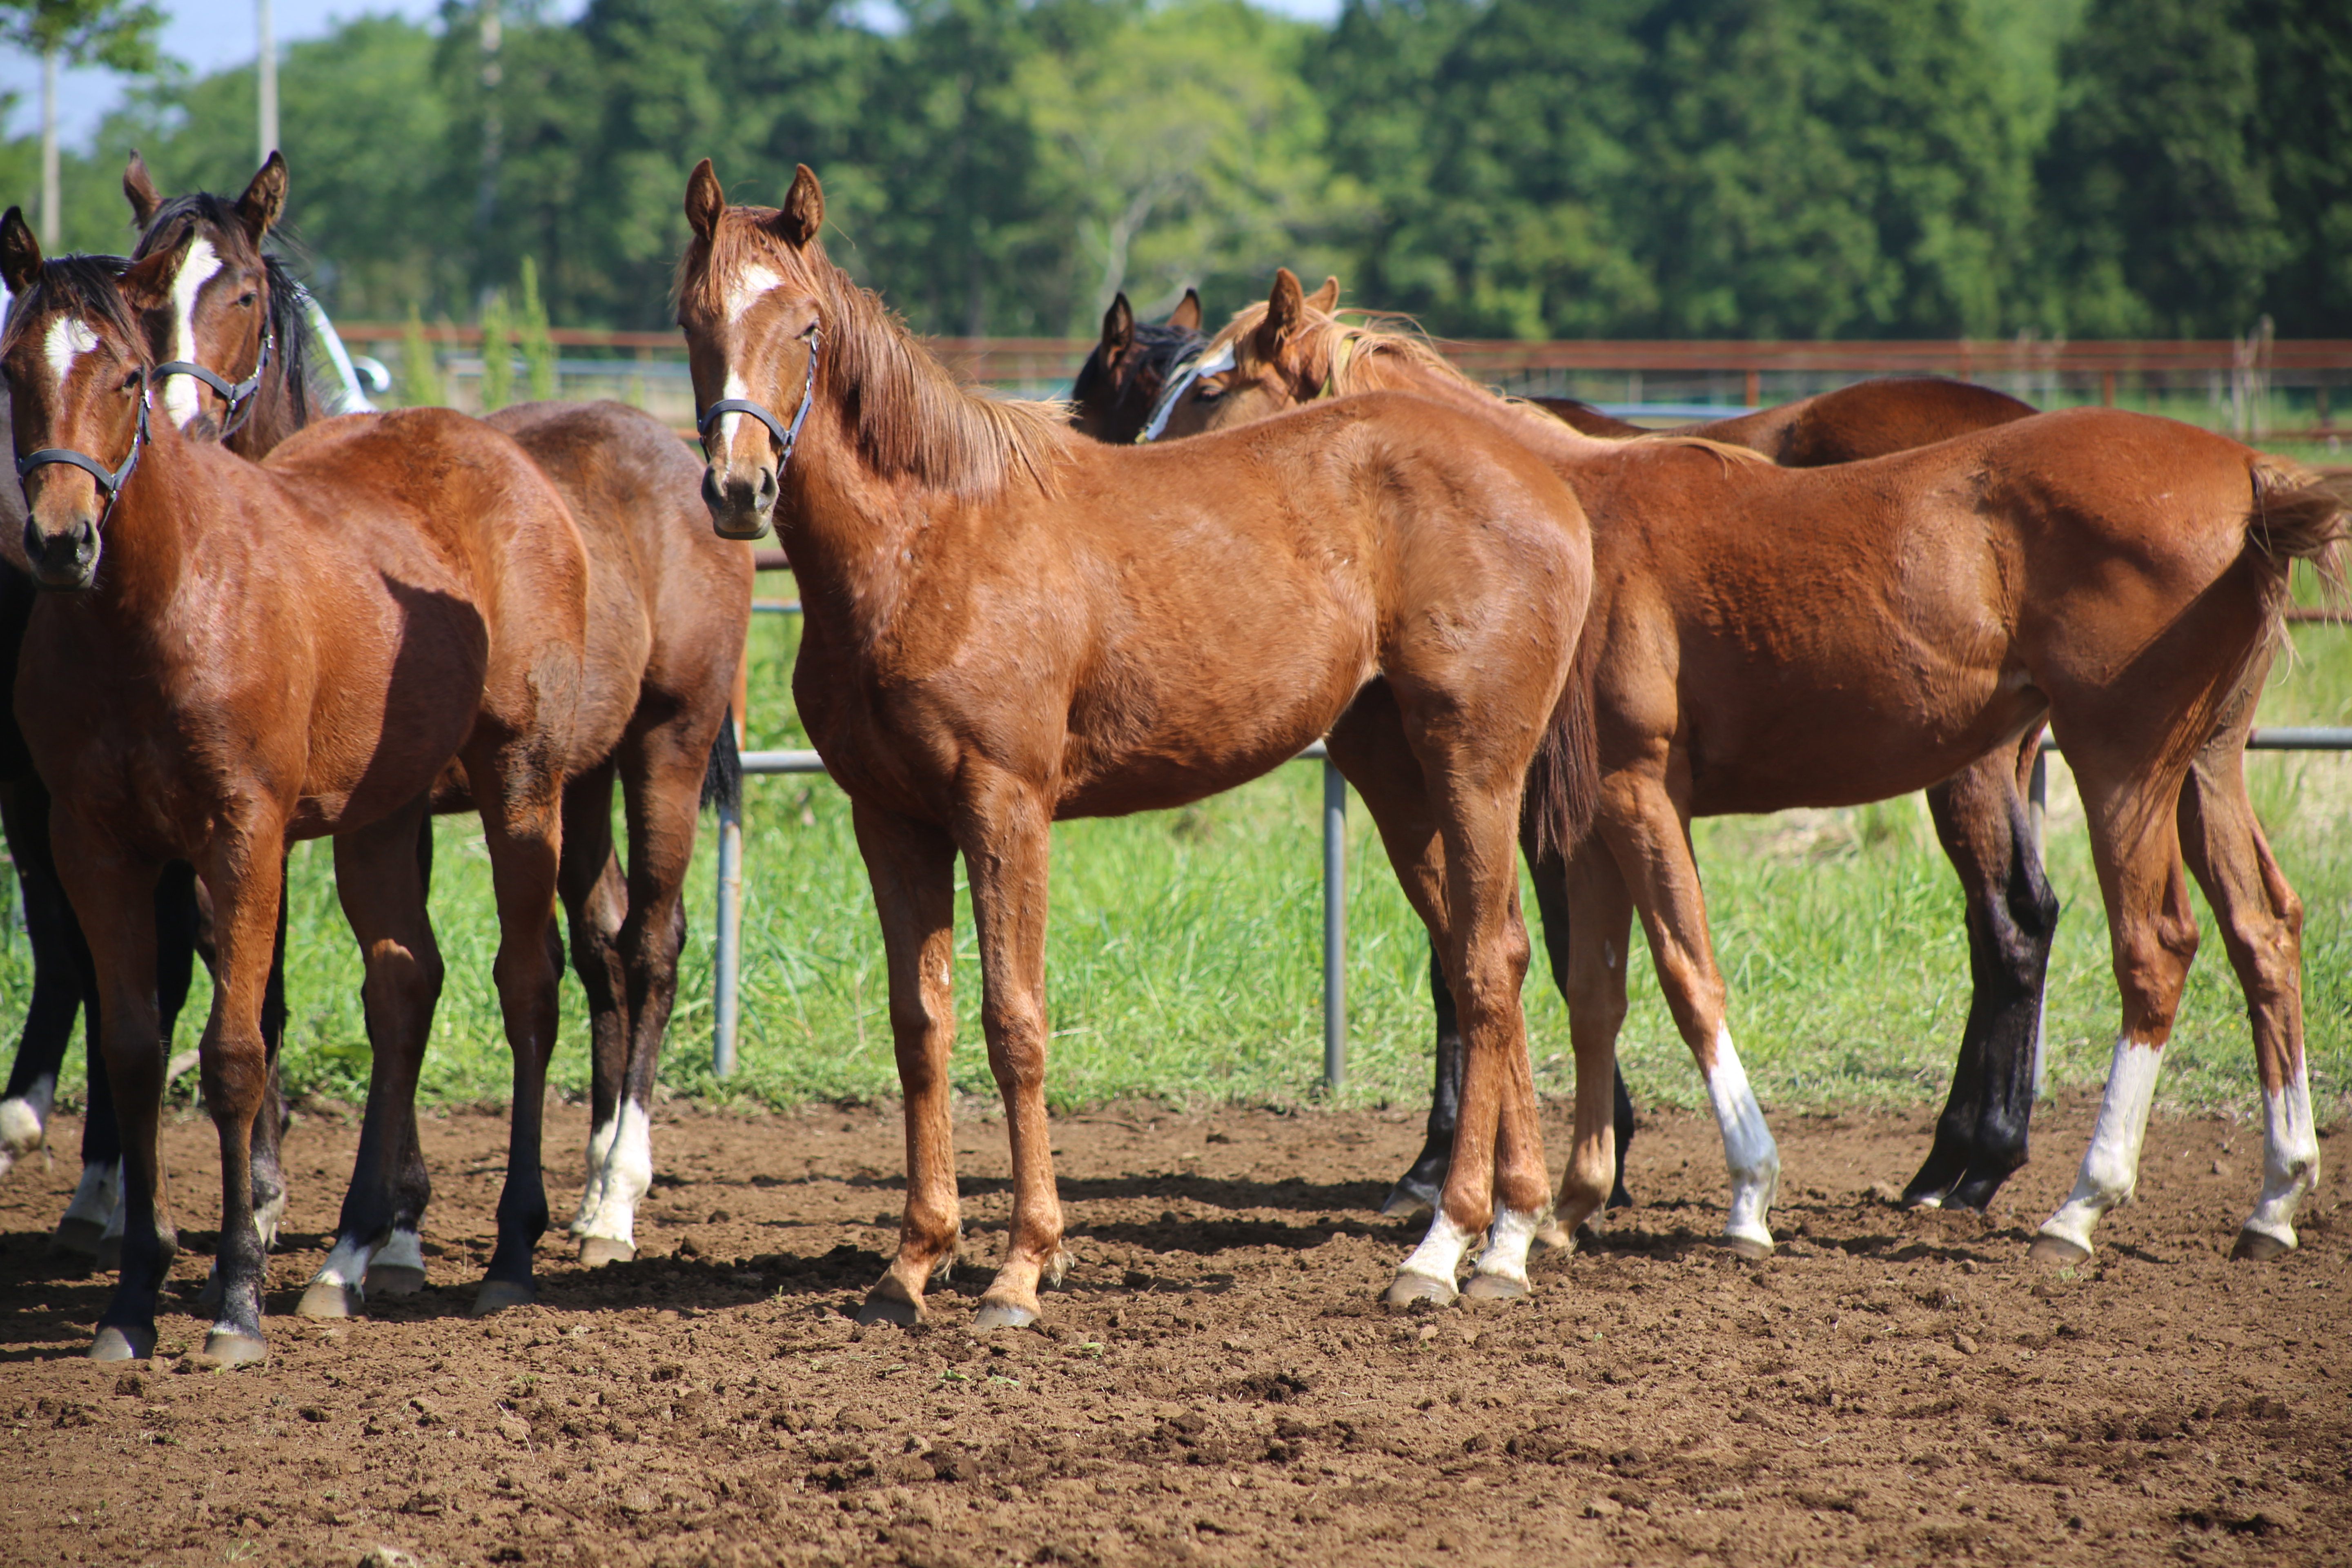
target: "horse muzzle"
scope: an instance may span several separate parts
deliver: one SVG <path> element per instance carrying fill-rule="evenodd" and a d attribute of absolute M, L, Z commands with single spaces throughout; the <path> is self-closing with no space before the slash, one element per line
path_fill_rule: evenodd
<path fill-rule="evenodd" d="M 91 585 L 100 551 L 100 536 L 95 515 L 86 514 L 71 519 L 64 529 L 46 527 L 37 519 L 27 521 L 24 534 L 24 547 L 32 575 L 41 587 L 64 591 L 82 590 Z"/>
<path fill-rule="evenodd" d="M 752 542 L 770 534 L 779 489 L 773 468 L 762 464 L 752 477 L 746 479 L 714 463 L 707 467 L 700 490 L 716 532 L 724 539 Z"/>

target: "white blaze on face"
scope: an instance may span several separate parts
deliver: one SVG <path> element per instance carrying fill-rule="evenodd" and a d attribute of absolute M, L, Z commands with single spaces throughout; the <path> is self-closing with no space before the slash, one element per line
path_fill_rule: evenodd
<path fill-rule="evenodd" d="M 172 340 L 166 359 L 195 363 L 193 314 L 201 289 L 223 268 L 223 261 L 209 240 L 200 237 L 193 243 L 172 288 Z M 166 412 L 174 424 L 184 426 L 201 412 L 203 384 L 188 375 L 175 375 L 166 383 L 164 400 Z"/>
<path fill-rule="evenodd" d="M 763 265 L 755 264 L 743 268 L 730 283 L 722 304 L 729 326 L 739 326 L 755 303 L 784 280 L 780 273 Z M 741 429 L 747 416 L 730 413 L 720 417 L 716 431 L 718 449 L 730 453 L 736 434 Z M 730 364 L 723 395 L 726 399 L 752 400 L 752 395 L 744 383 L 739 371 Z"/>
<path fill-rule="evenodd" d="M 1732 1198 L 1725 1235 L 1770 1247 L 1773 1244 L 1768 1215 L 1775 1198 L 1780 1165 L 1776 1145 L 1754 1096 L 1727 1026 L 1719 1026 L 1715 1045 L 1715 1061 L 1706 1083 L 1711 1105 L 1716 1114 L 1732 1182 Z"/>
<path fill-rule="evenodd" d="M 61 316 L 51 322 L 44 340 L 45 353 L 61 392 L 65 387 L 75 359 L 80 354 L 91 352 L 98 346 L 97 334 L 86 322 L 76 317 Z"/>
<path fill-rule="evenodd" d="M 2072 1194 L 2037 1234 L 2091 1250 L 2091 1231 L 2105 1212 L 2127 1201 L 2134 1194 L 2141 1151 L 2161 1061 L 2161 1048 L 2123 1034 L 2116 1042 L 2090 1147 L 2084 1157 Z"/>

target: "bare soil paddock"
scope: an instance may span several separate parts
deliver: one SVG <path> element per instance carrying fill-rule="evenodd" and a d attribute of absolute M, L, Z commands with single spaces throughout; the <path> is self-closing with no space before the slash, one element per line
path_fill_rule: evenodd
<path fill-rule="evenodd" d="M 352 1563 L 386 1546 L 429 1563 L 1545 1563 L 2342 1562 L 2352 1556 L 2352 1214 L 2339 1136 L 2295 1256 L 2267 1268 L 2225 1258 L 2258 1177 L 2259 1133 L 2221 1120 L 2158 1120 L 2137 1203 L 2110 1218 L 2093 1264 L 2055 1275 L 2025 1261 L 2027 1235 L 2068 1186 L 2091 1107 L 2070 1099 L 2036 1128 L 2039 1154 L 1990 1218 L 1899 1213 L 1877 1194 L 1907 1177 L 1925 1145 L 1927 1116 L 1782 1120 L 1781 1255 L 1758 1266 L 1717 1251 L 1722 1162 L 1710 1124 L 1667 1116 L 1634 1146 L 1635 1210 L 1612 1215 L 1598 1251 L 1541 1262 L 1530 1302 L 1392 1317 L 1372 1304 L 1413 1233 L 1371 1213 L 1418 1139 L 1407 1116 L 1109 1108 L 1057 1123 L 1076 1264 L 1046 1331 L 976 1341 L 964 1332 L 984 1270 L 962 1269 L 924 1331 L 856 1331 L 848 1317 L 895 1235 L 901 1144 L 893 1113 L 669 1114 L 635 1264 L 584 1274 L 557 1237 L 541 1246 L 542 1303 L 482 1323 L 464 1316 L 488 1245 L 505 1132 L 499 1118 L 454 1112 L 424 1124 L 438 1192 L 427 1229 L 434 1287 L 341 1326 L 273 1316 L 268 1366 L 226 1373 L 191 1362 L 205 1325 L 176 1303 L 156 1363 L 127 1372 L 79 1360 L 108 1282 L 59 1277 L 45 1248 L 72 1171 L 35 1159 L 0 1191 L 0 1552 L 6 1563 Z M 284 1314 L 320 1258 L 357 1132 L 315 1107 L 288 1143 L 297 1189 L 268 1305 Z M 974 1115 L 961 1124 L 971 1258 L 989 1262 L 1009 1208 L 1001 1123 Z M 167 1134 L 183 1221 L 204 1225 L 215 1203 L 209 1124 L 181 1119 Z M 191 1294 L 205 1268 L 198 1231 L 176 1274 Z M 558 1110 L 554 1135 L 574 1144 L 582 1113 Z"/>

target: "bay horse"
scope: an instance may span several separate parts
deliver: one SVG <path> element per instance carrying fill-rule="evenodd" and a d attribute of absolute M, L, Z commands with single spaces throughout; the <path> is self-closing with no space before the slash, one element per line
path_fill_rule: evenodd
<path fill-rule="evenodd" d="M 49 796 L 23 744 L 13 711 L 0 712 L 0 814 L 24 887 L 26 925 L 34 962 L 34 983 L 17 1049 L 0 1102 L 0 1174 L 44 1140 L 50 1106 L 77 1012 L 86 1015 L 89 1047 L 81 1177 L 54 1235 L 56 1250 L 112 1268 L 120 1253 L 121 1147 L 99 1039 L 95 984 L 86 942 L 51 862 L 48 843 Z M 271 280 L 257 336 L 271 345 L 267 378 L 257 374 L 237 389 L 226 433 L 215 423 L 195 432 L 257 460 L 324 407 L 309 372 L 307 329 L 299 312 L 300 295 L 277 258 L 269 257 Z M 160 1028 L 168 1041 L 185 999 L 196 952 L 209 948 L 194 868 L 173 861 L 161 874 L 156 897 Z M 274 1054 L 284 1027 L 282 956 L 274 958 L 263 1004 L 263 1029 L 273 1057 L 264 1109 L 256 1120 L 257 1217 L 266 1240 L 274 1235 L 285 1192 L 277 1151 L 284 1117 Z M 0 506 L 0 676 L 10 681 L 37 591 L 20 551 L 25 519 L 21 493 L 9 487 Z M 221 220 L 257 243 L 283 205 L 284 163 L 274 154 Z M 180 374 L 205 373 L 169 342 L 157 345 L 159 359 Z M 134 152 L 125 184 L 147 184 L 144 166 Z M 180 382 L 165 378 L 167 400 L 184 390 Z M 166 1223 L 166 1252 L 175 1245 Z"/>
<path fill-rule="evenodd" d="M 702 468 L 658 420 L 626 405 L 545 402 L 515 405 L 487 416 L 540 465 L 577 521 L 587 550 L 590 605 L 580 708 L 566 772 L 560 892 L 568 915 L 572 962 L 588 999 L 593 1066 L 588 1173 L 572 1230 L 589 1266 L 634 1257 L 635 1208 L 652 1184 L 649 1110 L 686 930 L 682 897 L 706 775 L 718 790 L 738 787 L 728 710 L 746 636 L 752 572 L 749 549 L 714 536 L 698 497 Z M 143 232 L 132 257 L 142 259 L 192 225 L 185 262 L 164 280 L 170 306 L 148 321 L 152 339 L 201 369 L 173 414 L 193 429 L 234 422 L 222 384 L 259 384 L 265 406 L 278 390 L 257 318 L 273 318 L 281 300 L 299 310 L 299 287 L 260 245 L 269 225 L 241 222 L 245 206 L 205 193 L 162 199 L 134 155 L 124 185 Z M 425 1283 L 418 1221 L 429 1190 L 415 1142 L 414 1102 L 383 1109 L 401 1127 L 402 1201 L 387 1237 L 359 1233 L 366 1215 L 348 1209 L 332 1253 L 302 1301 L 304 1315 L 341 1316 L 361 1309 L 367 1287 L 408 1294 Z M 611 800 L 619 782 L 629 846 L 625 875 L 614 844 Z M 436 791 L 436 811 L 474 809 L 461 775 Z M 255 183 L 275 180 L 269 217 L 284 201 L 286 167 L 274 153 Z"/>
<path fill-rule="evenodd" d="M 1549 1196 L 1517 994 L 1529 952 L 1517 904 L 1513 841 L 1530 757 L 1546 749 L 1538 816 L 1570 835 L 1591 764 L 1573 712 L 1559 710 L 1590 584 L 1581 508 L 1548 467 L 1485 420 L 1396 396 L 1318 408 L 1206 445 L 1111 447 L 1078 438 L 1050 405 L 994 401 L 961 385 L 824 252 L 822 186 L 801 166 L 780 209 L 729 205 L 707 159 L 690 175 L 677 300 L 709 462 L 703 489 L 718 532 L 750 539 L 777 525 L 799 575 L 805 621 L 793 691 L 812 741 L 849 798 L 883 932 L 909 1169 L 899 1247 L 860 1313 L 866 1321 L 918 1321 L 929 1281 L 952 1266 L 960 1237 L 949 1081 L 955 856 L 963 855 L 977 926 L 989 1061 L 1005 1104 L 1015 1181 L 1009 1249 L 973 1323 L 982 1331 L 1033 1322 L 1066 1263 L 1045 1102 L 1044 943 L 1052 821 L 1178 806 L 1285 763 L 1318 736 L 1364 797 L 1415 910 L 1439 938 L 1469 1039 L 1458 1157 L 1425 1238 L 1401 1268 L 1390 1298 L 1452 1300 L 1464 1248 L 1492 1225 L 1471 1289 L 1483 1295 L 1524 1293 L 1526 1248 Z"/>
<path fill-rule="evenodd" d="M 1573 483 L 1592 518 L 1596 588 L 1587 625 L 1602 780 L 1591 845 L 1535 869 L 1546 935 L 1570 1015 L 1579 1069 L 1577 1135 L 1555 1218 L 1569 1228 L 1601 1206 L 1610 1167 L 1603 1079 L 1623 1016 L 1625 936 L 1638 910 L 1666 1000 L 1707 1084 L 1733 1175 L 1727 1243 L 1751 1255 L 1766 1251 L 1780 1158 L 1735 1052 L 1686 828 L 1691 816 L 1857 804 L 1971 777 L 2011 785 L 2023 739 L 2049 723 L 2063 746 L 2084 799 L 2124 1012 L 2097 1128 L 2073 1194 L 2036 1237 L 2037 1257 L 2086 1258 L 2097 1217 L 2131 1194 L 2157 1068 L 2197 941 L 2181 856 L 2212 901 L 2249 1006 L 2265 1115 L 2265 1177 L 2238 1250 L 2267 1258 L 2295 1245 L 2292 1215 L 2318 1172 L 2299 1001 L 2302 908 L 2273 858 L 2244 793 L 2242 750 L 2276 637 L 2289 564 L 2330 554 L 2344 527 L 2337 489 L 2280 460 L 2174 421 L 2099 408 L 2035 416 L 1906 452 L 1824 469 L 1724 461 L 1682 445 L 1594 438 L 1476 387 L 1415 337 L 1349 326 L 1314 308 L 1286 270 L 1265 304 L 1243 310 L 1209 348 L 1221 368 L 1178 390 L 1165 423 L 1171 434 L 1226 429 L 1337 395 L 1404 387 L 1507 427 Z M 1979 806 L 1937 817 L 1954 860 L 1994 853 L 1963 835 L 2002 817 Z M 2030 859 L 2027 907 L 2055 912 Z"/>
<path fill-rule="evenodd" d="M 1069 400 L 1069 424 L 1080 432 L 1107 444 L 1131 442 L 1138 437 L 1165 386 L 1168 372 L 1201 344 L 1202 310 L 1197 293 L 1189 287 L 1164 324 L 1138 323 L 1126 293 L 1118 291 L 1105 315 L 1100 340 L 1074 379 Z"/>
<path fill-rule="evenodd" d="M 46 594 L 32 612 L 14 698 L 21 727 L 52 796 L 58 868 L 92 947 L 104 1053 L 124 1134 L 127 1221 L 121 1273 L 90 1352 L 100 1361 L 152 1354 L 161 1273 L 158 1131 L 163 1059 L 156 1023 L 153 886 L 171 859 L 194 865 L 213 900 L 219 979 L 200 1051 L 203 1087 L 222 1149 L 221 1301 L 205 1352 L 224 1363 L 260 1359 L 263 1254 L 252 1208 L 251 1136 L 268 1071 L 258 1011 L 279 921 L 287 841 L 334 837 L 340 895 L 367 961 L 366 1002 L 379 1071 L 416 1069 L 441 980 L 415 850 L 435 782 L 454 754 L 478 782 L 502 933 L 494 970 L 516 1072 L 509 1163 L 487 1286 L 529 1285 L 531 1249 L 547 1219 L 538 1137 L 545 1068 L 556 1026 L 556 968 L 551 941 L 560 837 L 561 772 L 579 701 L 587 574 L 577 527 L 540 470 L 505 437 L 446 410 L 352 416 L 310 427 L 257 466 L 151 416 L 154 360 L 138 318 L 163 305 L 194 230 L 121 273 L 70 258 L 47 262 L 17 208 L 0 217 L 0 274 L 18 297 L 0 347 L 27 504 L 25 551 Z M 371 1122 L 362 1143 L 383 1145 L 389 1130 Z"/>

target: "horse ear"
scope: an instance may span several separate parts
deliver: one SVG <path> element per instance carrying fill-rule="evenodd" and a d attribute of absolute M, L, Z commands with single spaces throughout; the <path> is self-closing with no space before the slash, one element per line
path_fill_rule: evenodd
<path fill-rule="evenodd" d="M 1119 359 L 1132 347 L 1135 331 L 1135 320 L 1131 305 L 1124 291 L 1119 291 L 1106 313 L 1103 322 L 1100 350 L 1102 360 L 1107 366 Z"/>
<path fill-rule="evenodd" d="M 1267 311 L 1258 330 L 1263 347 L 1262 358 L 1273 359 L 1304 323 L 1306 302 L 1299 281 L 1294 273 L 1286 268 L 1278 269 L 1268 300 Z"/>
<path fill-rule="evenodd" d="M 11 205 L 0 221 L 0 280 L 4 280 L 12 293 L 21 294 L 38 278 L 44 260 L 36 237 L 25 219 L 20 206 Z"/>
<path fill-rule="evenodd" d="M 131 152 L 123 180 L 123 190 L 133 210 L 135 225 L 143 230 L 160 208 L 163 200 L 139 152 L 134 149 Z"/>
<path fill-rule="evenodd" d="M 824 200 L 817 176 L 805 164 L 796 165 L 796 175 L 775 221 L 775 233 L 796 248 L 805 246 L 817 236 L 823 226 Z"/>
<path fill-rule="evenodd" d="M 288 188 L 288 168 L 280 153 L 273 149 L 237 203 L 237 212 L 253 243 L 257 246 L 281 214 Z"/>
<path fill-rule="evenodd" d="M 142 313 L 167 306 L 172 297 L 172 285 L 184 263 L 195 236 L 195 224 L 183 219 L 171 243 L 160 247 L 126 268 L 118 280 L 118 289 L 134 312 Z"/>
<path fill-rule="evenodd" d="M 1335 309 L 1340 289 L 1339 279 L 1334 276 L 1327 276 L 1326 282 L 1312 295 L 1307 297 L 1304 302 L 1307 307 L 1321 313 L 1329 314 Z"/>
<path fill-rule="evenodd" d="M 684 205 L 685 213 L 696 235 L 707 242 L 711 239 L 728 205 L 709 159 L 706 158 L 698 163 L 690 175 Z"/>
<path fill-rule="evenodd" d="M 1195 332 L 1201 330 L 1203 318 L 1202 310 L 1196 290 L 1188 287 L 1168 321 L 1167 325 Z"/>

